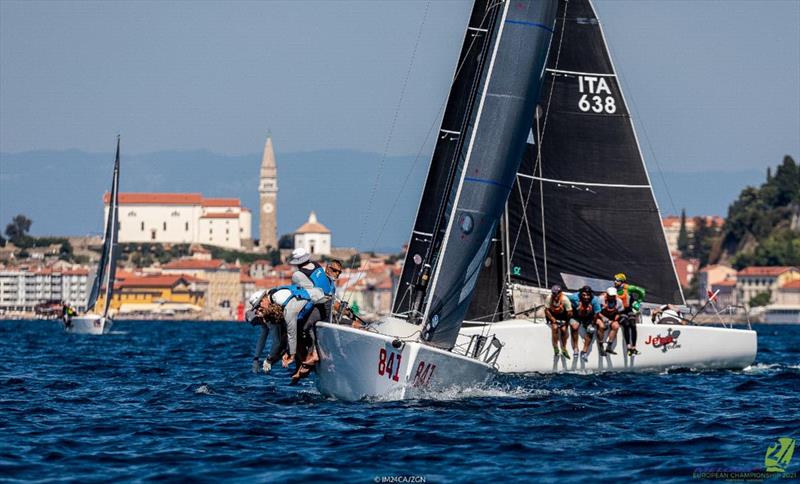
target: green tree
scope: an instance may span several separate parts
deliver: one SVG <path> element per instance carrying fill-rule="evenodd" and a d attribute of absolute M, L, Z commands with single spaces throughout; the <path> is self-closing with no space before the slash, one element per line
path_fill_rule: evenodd
<path fill-rule="evenodd" d="M 67 261 L 72 259 L 73 253 L 73 248 L 68 240 L 66 240 L 60 245 L 59 255 L 59 259 Z"/>
<path fill-rule="evenodd" d="M 677 247 L 683 257 L 688 257 L 689 243 L 689 239 L 688 232 L 686 226 L 686 214 L 685 209 L 682 209 L 681 213 L 679 234 L 677 241 Z"/>
<path fill-rule="evenodd" d="M 32 246 L 33 240 L 28 234 L 28 233 L 33 222 L 21 213 L 13 217 L 11 223 L 6 226 L 5 233 L 9 240 L 15 245 L 22 248 L 28 248 Z"/>
<path fill-rule="evenodd" d="M 750 299 L 749 304 L 752 307 L 765 306 L 771 303 L 771 295 L 770 291 L 764 291 L 766 292 L 761 292 L 754 296 Z"/>

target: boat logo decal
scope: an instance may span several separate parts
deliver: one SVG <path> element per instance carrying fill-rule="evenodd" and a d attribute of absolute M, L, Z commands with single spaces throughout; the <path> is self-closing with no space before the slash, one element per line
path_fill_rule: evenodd
<path fill-rule="evenodd" d="M 678 330 L 674 330 L 670 328 L 666 336 L 661 336 L 661 334 L 654 336 L 649 336 L 645 342 L 646 345 L 651 345 L 655 348 L 661 348 L 662 352 L 666 352 L 671 349 L 676 349 L 682 346 L 677 342 L 681 332 Z"/>

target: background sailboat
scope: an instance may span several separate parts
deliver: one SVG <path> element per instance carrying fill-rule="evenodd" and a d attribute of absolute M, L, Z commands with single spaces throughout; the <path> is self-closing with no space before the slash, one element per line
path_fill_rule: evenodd
<path fill-rule="evenodd" d="M 120 140 L 118 136 L 109 202 L 109 206 L 105 225 L 103 246 L 95 277 L 86 307 L 87 314 L 65 319 L 64 324 L 65 330 L 72 333 L 99 334 L 108 333 L 114 321 L 109 317 L 110 302 L 112 298 L 118 252 L 118 234 L 119 230 L 118 211 L 119 178 L 120 164 Z M 97 306 L 101 290 L 103 295 L 101 302 L 101 311 Z"/>
<path fill-rule="evenodd" d="M 495 236 L 478 283 L 479 289 L 466 318 L 484 322 L 505 322 L 464 331 L 468 335 L 492 333 L 506 344 L 498 360 L 501 371 L 547 371 L 582 368 L 616 369 L 679 366 L 745 367 L 755 359 L 756 337 L 752 331 L 700 327 L 639 325 L 639 347 L 644 353 L 633 360 L 622 354 L 602 358 L 595 354 L 587 364 L 553 358 L 549 329 L 545 324 L 533 325 L 528 321 L 509 321 L 515 313 L 542 305 L 549 286 L 556 284 L 574 291 L 587 284 L 599 293 L 611 285 L 613 275 L 623 271 L 631 282 L 647 289 L 647 303 L 684 305 L 683 296 L 662 229 L 660 215 L 624 96 L 599 21 L 589 0 L 561 0 L 558 7 L 558 17 L 537 108 L 532 120 L 525 150 L 506 209 L 504 220 Z M 665 338 L 667 334 L 676 334 L 674 350 L 644 345 L 645 341 Z"/>

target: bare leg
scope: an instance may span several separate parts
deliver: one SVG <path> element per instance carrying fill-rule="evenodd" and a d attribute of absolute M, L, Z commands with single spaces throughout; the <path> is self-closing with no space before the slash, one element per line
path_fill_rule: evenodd
<path fill-rule="evenodd" d="M 578 353 L 578 339 L 579 335 L 580 323 L 573 321 L 570 325 L 571 345 L 574 353 Z"/>
<path fill-rule="evenodd" d="M 551 340 L 553 348 L 556 349 L 558 348 L 559 335 L 559 331 L 557 323 L 553 322 L 554 323 L 550 323 L 551 331 Z"/>

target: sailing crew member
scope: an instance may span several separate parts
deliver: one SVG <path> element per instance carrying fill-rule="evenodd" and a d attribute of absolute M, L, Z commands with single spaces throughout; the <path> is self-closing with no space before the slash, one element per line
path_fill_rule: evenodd
<path fill-rule="evenodd" d="M 248 301 L 250 308 L 245 314 L 245 318 L 251 325 L 260 327 L 260 334 L 256 346 L 252 367 L 254 373 L 258 372 L 261 367 L 266 374 L 270 372 L 273 364 L 280 360 L 287 347 L 285 324 L 283 317 L 283 308 L 277 304 L 272 304 L 266 290 L 259 290 L 249 297 Z M 270 355 L 260 365 L 260 359 L 267 339 L 272 334 Z"/>
<path fill-rule="evenodd" d="M 328 298 L 324 303 L 315 305 L 312 311 L 303 323 L 302 334 L 307 356 L 302 362 L 312 368 L 319 360 L 316 349 L 316 334 L 315 336 L 316 323 L 320 321 L 330 321 L 333 307 L 333 299 L 335 296 L 335 282 L 340 275 L 343 269 L 342 261 L 337 260 L 333 260 L 328 263 L 324 269 L 320 268 L 313 271 L 309 278 L 314 283 L 314 287 L 321 289 Z M 307 372 L 302 372 L 297 375 L 302 378 L 308 374 Z"/>
<path fill-rule="evenodd" d="M 581 325 L 585 328 L 585 333 L 583 348 L 580 354 L 580 359 L 584 362 L 588 361 L 588 354 L 593 334 L 596 330 L 595 319 L 601 308 L 597 297 L 594 296 L 591 287 L 587 285 L 582 287 L 579 292 L 571 295 L 570 298 L 572 305 L 571 335 L 572 339 L 573 357 L 578 359 L 578 337 Z"/>
<path fill-rule="evenodd" d="M 567 334 L 567 326 L 569 321 L 572 316 L 572 308 L 570 299 L 564 294 L 560 285 L 557 284 L 552 286 L 551 293 L 547 298 L 545 304 L 545 316 L 551 327 L 551 335 L 554 352 L 554 356 L 562 356 L 570 360 L 569 354 L 566 348 Z"/>
<path fill-rule="evenodd" d="M 65 327 L 69 328 L 72 323 L 72 318 L 77 314 L 76 310 L 66 303 L 64 301 L 62 304 L 62 316 L 64 323 Z"/>
<path fill-rule="evenodd" d="M 627 283 L 627 279 L 625 273 L 617 273 L 614 279 L 614 285 L 617 290 L 619 299 L 623 302 L 624 309 L 620 319 L 620 324 L 623 329 L 623 333 L 626 343 L 628 357 L 641 354 L 636 348 L 637 336 L 637 330 L 636 326 L 640 315 L 640 305 L 644 300 L 646 292 L 643 288 Z"/>
<path fill-rule="evenodd" d="M 597 326 L 597 338 L 600 356 L 606 356 L 606 352 L 615 356 L 616 352 L 612 349 L 620 326 L 619 321 L 624 309 L 623 303 L 617 296 L 617 290 L 613 286 L 607 289 L 605 294 L 599 298 L 600 311 L 595 318 L 595 322 Z M 603 349 L 603 344 L 606 328 L 610 328 L 607 346 Z"/>

